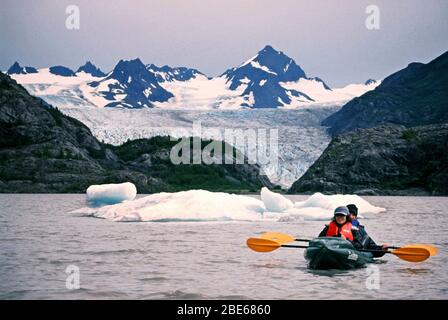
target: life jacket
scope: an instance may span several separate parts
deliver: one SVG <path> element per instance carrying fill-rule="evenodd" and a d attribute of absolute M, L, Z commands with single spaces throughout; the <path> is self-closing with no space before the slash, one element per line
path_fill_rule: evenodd
<path fill-rule="evenodd" d="M 327 237 L 339 237 L 340 235 L 344 235 L 347 240 L 353 241 L 354 239 L 352 231 L 352 224 L 349 222 L 347 222 L 339 228 L 335 221 L 331 221 L 331 222 L 328 227 L 326 234 Z"/>

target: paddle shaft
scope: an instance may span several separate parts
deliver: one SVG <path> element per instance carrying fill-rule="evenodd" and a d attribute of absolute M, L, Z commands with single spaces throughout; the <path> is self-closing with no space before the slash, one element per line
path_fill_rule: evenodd
<path fill-rule="evenodd" d="M 312 240 L 308 239 L 294 239 L 294 241 L 305 242 L 309 242 Z"/>
<path fill-rule="evenodd" d="M 382 250 L 374 249 L 368 250 L 370 249 L 362 249 L 357 251 L 363 251 L 380 252 L 385 252 Z M 312 240 L 308 239 L 294 239 L 294 241 L 303 242 L 309 242 Z M 394 246 L 390 246 L 386 249 L 398 249 L 402 247 Z"/>
<path fill-rule="evenodd" d="M 286 245 L 282 244 L 281 247 L 294 248 L 308 248 L 308 246 L 291 245 Z"/>
<path fill-rule="evenodd" d="M 409 255 L 405 253 L 401 249 L 407 250 L 409 248 L 422 248 L 428 250 L 431 256 L 435 256 L 437 253 L 437 248 L 433 246 L 425 244 L 410 244 L 412 245 L 398 246 L 390 246 L 386 248 L 382 249 L 371 249 L 371 252 L 384 252 L 389 249 L 394 250 L 400 250 L 400 253 L 404 255 Z M 294 241 L 303 242 L 309 242 L 313 240 L 309 239 L 295 238 L 292 236 L 287 234 L 268 232 L 261 235 L 262 238 L 272 240 L 282 244 Z"/>
<path fill-rule="evenodd" d="M 356 251 L 371 252 L 380 252 L 391 253 L 393 252 L 380 250 L 373 249 L 369 250 L 370 249 L 361 249 Z M 289 245 L 283 244 L 279 247 L 296 248 L 308 248 L 308 246 L 293 245 Z"/>
<path fill-rule="evenodd" d="M 378 252 L 384 253 L 393 254 L 397 254 L 392 251 L 381 250 L 375 249 L 361 249 L 356 251 L 367 252 L 375 253 Z M 290 245 L 286 245 L 284 244 L 279 247 L 294 248 L 304 248 L 304 249 L 308 248 L 308 246 Z M 400 253 L 400 255 L 408 255 L 408 254 L 404 253 Z M 409 256 L 410 255 L 414 255 L 416 254 L 409 253 Z"/>

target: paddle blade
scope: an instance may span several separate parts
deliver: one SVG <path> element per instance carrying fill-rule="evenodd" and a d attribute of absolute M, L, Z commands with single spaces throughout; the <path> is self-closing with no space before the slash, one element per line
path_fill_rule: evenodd
<path fill-rule="evenodd" d="M 271 240 L 281 244 L 295 241 L 295 238 L 287 234 L 277 233 L 272 232 L 268 232 L 261 235 L 260 234 L 260 238 L 265 239 Z"/>
<path fill-rule="evenodd" d="M 427 249 L 419 247 L 409 247 L 405 246 L 407 247 L 402 247 L 389 252 L 399 257 L 400 259 L 411 262 L 420 262 L 425 260 L 429 258 L 430 257 L 430 253 Z"/>
<path fill-rule="evenodd" d="M 438 251 L 439 250 L 435 247 L 431 245 L 425 244 L 412 244 L 404 246 L 404 248 L 423 248 L 429 251 L 431 257 L 437 255 Z"/>
<path fill-rule="evenodd" d="M 253 250 L 259 252 L 270 252 L 279 248 L 282 245 L 279 243 L 268 239 L 256 238 L 249 238 L 247 241 L 247 246 Z"/>

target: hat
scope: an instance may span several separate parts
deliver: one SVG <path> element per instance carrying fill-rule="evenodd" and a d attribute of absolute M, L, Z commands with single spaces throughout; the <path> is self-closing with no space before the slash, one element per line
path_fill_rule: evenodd
<path fill-rule="evenodd" d="M 349 215 L 349 211 L 347 207 L 345 206 L 339 206 L 341 207 L 337 207 L 334 211 L 334 215 L 336 216 L 337 215 L 342 215 L 347 216 Z"/>
<path fill-rule="evenodd" d="M 347 207 L 349 211 L 349 213 L 354 215 L 355 216 L 359 215 L 358 214 L 358 209 L 356 205 L 354 204 L 351 204 L 347 205 Z"/>

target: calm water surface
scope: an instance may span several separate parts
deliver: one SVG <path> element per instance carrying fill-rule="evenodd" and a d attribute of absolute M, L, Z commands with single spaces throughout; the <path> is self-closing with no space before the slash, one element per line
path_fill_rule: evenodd
<path fill-rule="evenodd" d="M 371 204 L 388 208 L 386 213 L 368 215 L 362 222 L 374 240 L 399 245 L 410 243 L 430 243 L 439 247 L 439 255 L 422 263 L 414 264 L 403 261 L 392 255 L 387 255 L 375 265 L 380 275 L 379 289 L 367 289 L 368 274 L 367 268 L 343 272 L 328 271 L 320 272 L 307 270 L 302 249 L 282 248 L 267 254 L 255 253 L 246 247 L 245 242 L 248 237 L 267 231 L 283 232 L 302 237 L 313 237 L 323 229 L 324 221 L 252 222 L 214 222 L 118 223 L 100 219 L 72 216 L 69 211 L 85 206 L 85 195 L 32 195 L 0 194 L 0 299 L 246 299 L 448 299 L 447 245 L 448 197 L 364 197 Z M 66 289 L 66 267 L 76 265 L 80 271 L 80 290 Z M 308 196 L 290 196 L 294 201 L 303 200 Z"/>

